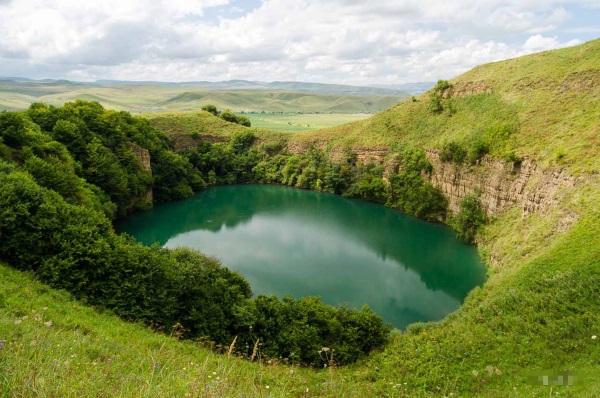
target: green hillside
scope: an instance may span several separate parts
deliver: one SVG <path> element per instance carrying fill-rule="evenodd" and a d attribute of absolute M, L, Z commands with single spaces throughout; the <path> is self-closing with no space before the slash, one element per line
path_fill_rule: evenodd
<path fill-rule="evenodd" d="M 451 98 L 444 100 L 444 110 L 438 114 L 432 113 L 430 93 L 419 96 L 416 101 L 399 104 L 367 120 L 322 131 L 297 135 L 294 139 L 326 141 L 345 146 L 381 146 L 392 147 L 404 143 L 439 149 L 448 141 L 455 141 L 467 147 L 480 140 L 490 143 L 492 154 L 501 156 L 513 151 L 519 156 L 527 156 L 546 166 L 553 165 L 563 166 L 574 172 L 598 170 L 600 166 L 598 154 L 600 127 L 597 120 L 600 113 L 600 39 L 579 46 L 536 54 L 524 57 L 480 66 L 452 80 L 453 87 L 445 92 Z"/>
<path fill-rule="evenodd" d="M 188 181 L 183 167 L 177 177 L 190 186 L 210 174 L 199 166 L 218 156 L 236 161 L 227 167 L 259 163 L 268 166 L 271 146 L 249 146 L 247 140 L 255 133 L 258 143 L 291 141 L 292 146 L 311 141 L 327 151 L 337 147 L 359 149 L 388 148 L 406 157 L 393 182 L 410 171 L 423 188 L 422 150 L 432 148 L 448 154 L 450 161 L 466 173 L 486 166 L 478 163 L 484 155 L 517 167 L 527 157 L 541 169 L 577 177 L 574 185 L 561 187 L 555 203 L 543 213 L 527 213 L 517 206 L 498 213 L 477 234 L 479 250 L 488 267 L 488 281 L 469 295 L 464 305 L 441 322 L 411 325 L 407 331 L 394 331 L 384 350 L 345 367 L 328 367 L 318 370 L 287 366 L 274 359 L 257 364 L 212 353 L 199 341 L 181 342 L 76 303 L 67 293 L 59 293 L 33 280 L 35 276 L 0 266 L 0 391 L 2 396 L 220 396 L 442 397 L 545 397 L 549 396 L 600 397 L 600 194 L 598 141 L 600 106 L 600 39 L 582 45 L 481 66 L 411 101 L 404 102 L 369 119 L 325 130 L 282 135 L 224 123 L 208 114 L 166 115 L 145 122 L 136 118 L 116 125 L 119 132 L 135 127 L 149 133 L 151 127 L 168 133 L 175 143 L 155 131 L 156 150 L 174 164 L 185 164 L 196 179 Z M 304 165 L 295 187 L 322 168 L 332 167 L 317 150 L 309 150 L 305 158 L 280 152 L 270 159 Z M 225 142 L 212 146 L 206 145 L 184 159 L 164 153 L 183 142 L 182 149 L 192 149 L 202 138 Z M 372 169 L 353 166 L 372 183 L 383 179 L 383 169 L 376 179 Z M 178 188 L 166 174 L 161 182 L 175 196 Z M 38 137 L 35 128 L 24 121 L 29 140 Z M 81 248 L 59 239 L 75 257 Z M 474 162 L 456 158 L 460 153 L 477 155 Z M 80 194 L 92 195 L 89 186 L 80 181 Z M 59 228 L 35 221 L 25 227 Z M 22 173 L 13 179 L 24 184 L 31 179 Z M 19 228 L 7 218 L 0 228 Z M 33 248 L 48 256 L 42 241 Z M 1 154 L 5 159 L 18 153 L 5 149 Z M 149 183 L 137 169 L 142 188 Z M 18 254 L 24 258 L 33 254 L 23 248 Z M 252 176 L 245 174 L 235 181 L 247 182 Z M 92 204 L 106 210 L 107 201 Z M 21 156 L 31 156 L 31 150 L 21 149 Z M 140 253 L 149 253 L 160 249 L 138 249 Z M 55 215 L 53 208 L 44 208 L 45 214 Z M 100 138 L 111 144 L 111 133 Z M 132 135 L 142 145 L 143 135 Z M 123 198 L 119 208 L 131 205 Z M 47 143 L 43 150 L 57 149 Z M 106 121 L 117 117 L 108 112 Z M 120 162 L 131 158 L 121 155 Z"/>

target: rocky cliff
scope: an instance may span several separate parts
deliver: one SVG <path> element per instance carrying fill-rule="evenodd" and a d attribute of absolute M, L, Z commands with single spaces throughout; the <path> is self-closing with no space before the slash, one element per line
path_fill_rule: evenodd
<path fill-rule="evenodd" d="M 136 144 L 132 143 L 130 147 L 133 152 L 139 160 L 140 164 L 144 170 L 152 174 L 151 161 L 150 154 L 148 150 Z M 132 201 L 136 204 L 141 203 L 143 207 L 147 207 L 152 205 L 153 199 L 153 191 L 151 186 L 148 191 L 139 197 L 136 198 Z"/>
<path fill-rule="evenodd" d="M 456 213 L 461 198 L 477 189 L 481 189 L 481 199 L 489 215 L 494 215 L 511 207 L 518 206 L 526 214 L 535 212 L 544 214 L 557 205 L 561 191 L 566 188 L 572 188 L 579 182 L 576 178 L 569 175 L 562 169 L 552 169 L 544 170 L 528 159 L 524 159 L 521 163 L 508 163 L 495 159 L 484 157 L 478 165 L 472 166 L 457 165 L 443 162 L 439 159 L 439 155 L 436 151 L 428 150 L 427 157 L 435 169 L 430 179 L 434 185 L 440 188 L 449 201 L 450 212 Z"/>
<path fill-rule="evenodd" d="M 449 211 L 454 214 L 458 213 L 460 199 L 477 189 L 481 189 L 481 200 L 489 215 L 495 215 L 505 210 L 516 206 L 522 209 L 524 215 L 531 213 L 544 214 L 557 205 L 562 191 L 576 186 L 581 181 L 560 169 L 542 169 L 526 157 L 521 163 L 510 163 L 484 156 L 477 165 L 470 166 L 441 162 L 438 151 L 428 150 L 426 154 L 433 167 L 433 173 L 430 178 L 433 185 L 440 188 L 449 201 Z M 357 160 L 364 164 L 371 162 L 386 165 L 386 174 L 399 170 L 397 156 L 391 156 L 388 148 L 350 148 L 357 156 Z M 304 153 L 311 144 L 321 148 L 328 147 L 325 143 L 294 142 L 289 144 L 288 149 L 291 153 Z M 329 156 L 332 161 L 341 161 L 347 150 L 340 148 L 332 148 L 329 152 Z"/>

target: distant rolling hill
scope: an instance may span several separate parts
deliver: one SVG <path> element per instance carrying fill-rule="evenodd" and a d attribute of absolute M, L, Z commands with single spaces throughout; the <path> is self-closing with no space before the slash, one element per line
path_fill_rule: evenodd
<path fill-rule="evenodd" d="M 76 99 L 86 99 L 98 101 L 106 107 L 111 109 L 142 113 L 197 110 L 206 104 L 213 104 L 222 109 L 231 109 L 235 111 L 256 112 L 352 113 L 374 113 L 393 106 L 409 96 L 405 91 L 381 88 L 294 82 L 276 82 L 268 83 L 237 80 L 222 82 L 188 82 L 180 83 L 158 82 L 143 82 L 100 80 L 95 82 L 73 82 L 65 80 L 37 80 L 10 77 L 0 79 L 0 110 L 15 110 L 24 109 L 34 102 L 43 102 L 57 106 Z"/>

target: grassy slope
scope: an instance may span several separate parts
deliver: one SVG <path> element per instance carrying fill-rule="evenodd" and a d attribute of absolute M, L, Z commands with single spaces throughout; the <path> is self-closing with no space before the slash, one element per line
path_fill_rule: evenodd
<path fill-rule="evenodd" d="M 211 137 L 214 139 L 221 139 L 225 140 L 234 133 L 240 131 L 252 131 L 260 139 L 276 140 L 284 137 L 285 134 L 273 131 L 246 127 L 233 123 L 228 122 L 209 113 L 204 111 L 198 112 L 169 112 L 154 114 L 144 114 L 143 117 L 147 118 L 153 127 L 165 132 L 177 141 L 184 142 L 190 139 L 193 134 L 197 134 L 201 137 Z"/>
<path fill-rule="evenodd" d="M 295 132 L 320 129 L 365 119 L 371 116 L 367 114 L 322 114 L 307 113 L 303 114 L 291 113 L 246 113 L 245 116 L 249 117 L 252 123 L 252 126 L 257 128 L 285 132 Z"/>
<path fill-rule="evenodd" d="M 419 333 L 395 334 L 387 350 L 348 368 L 317 372 L 280 366 L 263 367 L 215 356 L 189 343 L 179 343 L 94 312 L 30 281 L 28 277 L 0 267 L 0 338 L 9 341 L 0 352 L 0 386 L 4 395 L 36 395 L 36 391 L 54 395 L 121 395 L 175 396 L 187 391 L 194 396 L 286 396 L 379 396 L 402 397 L 425 396 L 546 396 L 559 392 L 560 396 L 595 397 L 600 395 L 600 340 L 590 336 L 600 336 L 600 185 L 596 175 L 585 173 L 586 182 L 562 195 L 559 206 L 543 216 L 534 214 L 523 217 L 519 208 L 506 212 L 486 227 L 479 246 L 485 259 L 496 258 L 489 266 L 489 279 L 484 288 L 473 291 L 462 308 L 442 322 L 424 327 Z M 400 105 L 369 120 L 328 130 L 324 133 L 303 133 L 293 139 L 335 139 L 339 144 L 392 145 L 403 142 L 436 147 L 448 139 L 468 140 L 478 131 L 484 131 L 499 118 L 511 123 L 517 118 L 519 129 L 499 151 L 507 146 L 550 166 L 559 162 L 552 146 L 563 147 L 566 155 L 559 159 L 572 172 L 596 170 L 600 158 L 593 145 L 597 134 L 598 88 L 582 92 L 570 89 L 561 94 L 562 84 L 571 72 L 598 69 L 600 40 L 576 47 L 479 67 L 454 82 L 484 80 L 495 92 L 456 99 L 457 112 L 453 116 L 425 113 L 427 98 Z M 528 385 L 527 375 L 567 369 L 579 372 L 582 381 L 573 387 Z M 49 307 L 43 318 L 55 322 L 50 329 L 31 319 L 31 309 L 40 310 Z M 566 213 L 577 215 L 578 220 L 571 229 L 564 223 Z M 55 366 L 51 360 L 72 361 L 79 366 Z M 30 318 L 16 326 L 14 321 L 27 314 Z M 547 136 L 549 147 L 537 141 Z M 79 357 L 70 358 L 71 346 Z M 196 386 L 208 388 L 202 392 L 193 390 Z M 51 380 L 54 373 L 59 373 L 58 381 Z"/>
<path fill-rule="evenodd" d="M 376 115 L 370 119 L 322 131 L 305 133 L 295 137 L 299 140 L 322 140 L 333 141 L 341 145 L 380 146 L 392 146 L 404 143 L 416 144 L 425 147 L 440 148 L 446 140 L 469 142 L 502 124 L 515 126 L 517 130 L 504 145 L 493 148 L 499 155 L 502 150 L 515 150 L 517 154 L 529 156 L 546 166 L 559 164 L 574 172 L 596 170 L 600 168 L 600 157 L 597 152 L 600 145 L 600 125 L 597 117 L 600 113 L 600 39 L 582 45 L 480 66 L 453 80 L 454 85 L 481 84 L 492 88 L 494 94 L 478 94 L 454 99 L 455 114 L 432 115 L 428 108 L 429 100 L 427 93 L 419 97 L 416 102 L 407 101 Z"/>

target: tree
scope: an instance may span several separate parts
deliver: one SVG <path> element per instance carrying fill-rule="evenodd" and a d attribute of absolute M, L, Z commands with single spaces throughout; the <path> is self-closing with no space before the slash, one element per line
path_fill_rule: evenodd
<path fill-rule="evenodd" d="M 487 216 L 480 199 L 481 195 L 481 191 L 478 188 L 476 191 L 463 197 L 460 202 L 459 206 L 460 210 L 454 221 L 456 231 L 458 238 L 468 243 L 473 243 L 477 232 L 487 221 Z"/>
<path fill-rule="evenodd" d="M 222 118 L 222 119 L 232 123 L 237 123 L 237 116 L 231 110 L 227 109 L 223 111 L 222 111 L 219 117 Z"/>
<path fill-rule="evenodd" d="M 219 114 L 219 112 L 215 105 L 210 104 L 206 104 L 208 105 L 204 105 L 201 109 L 214 115 L 214 116 L 218 116 Z"/>

